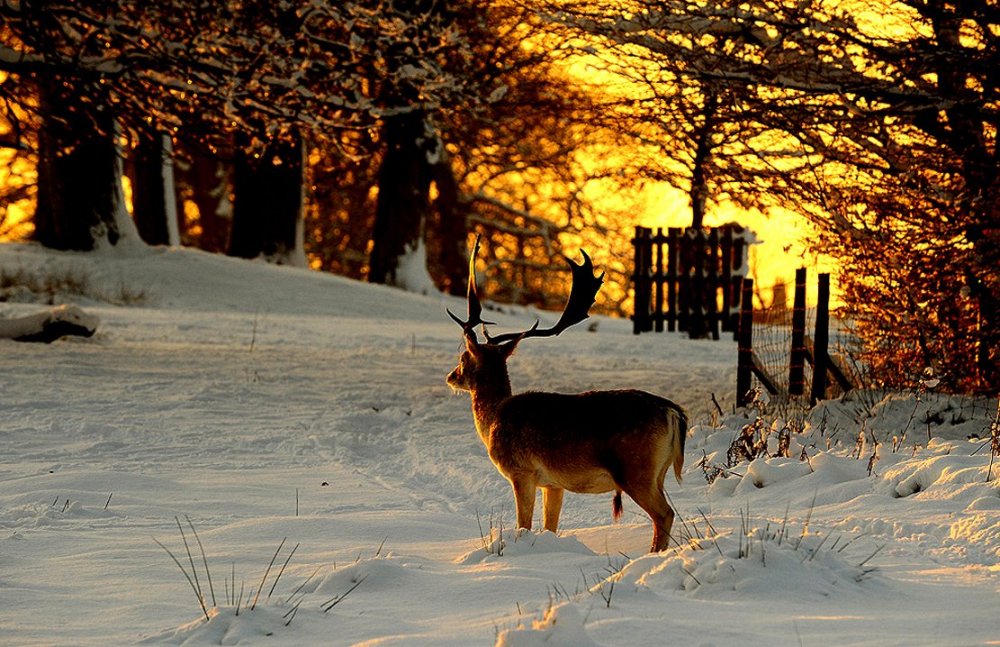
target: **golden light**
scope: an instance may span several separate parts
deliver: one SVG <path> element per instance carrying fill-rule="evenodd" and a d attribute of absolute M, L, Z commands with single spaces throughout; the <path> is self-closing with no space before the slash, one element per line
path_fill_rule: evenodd
<path fill-rule="evenodd" d="M 822 271 L 835 274 L 836 266 L 832 259 L 818 257 L 810 252 L 808 242 L 815 232 L 805 216 L 772 205 L 766 210 L 746 209 L 724 199 L 707 201 L 704 225 L 710 227 L 736 223 L 753 231 L 758 242 L 750 248 L 749 274 L 755 281 L 756 296 L 762 305 L 772 305 L 774 285 L 794 285 L 795 269 L 805 266 L 811 275 L 810 302 L 815 298 L 815 274 Z M 613 226 L 621 229 L 631 236 L 636 226 L 655 228 L 688 227 L 692 225 L 693 211 L 689 195 L 685 190 L 664 182 L 647 182 L 626 196 L 618 192 L 588 193 L 588 197 L 595 202 L 597 211 L 612 214 Z M 664 77 L 652 61 L 644 61 L 650 68 L 645 70 L 631 67 L 644 65 L 642 57 L 627 61 L 608 60 L 608 52 L 597 53 L 590 48 L 580 48 L 579 53 L 565 68 L 568 74 L 596 91 L 617 98 L 639 102 L 650 93 L 648 83 L 674 83 L 671 78 Z M 676 164 L 669 161 L 664 153 L 652 145 L 644 148 L 637 144 L 633 150 L 605 151 L 595 163 L 612 169 L 617 162 L 624 169 L 633 166 L 631 157 L 654 166 Z M 771 163 L 778 167 L 803 163 L 801 156 L 795 156 L 796 161 L 777 161 Z M 609 69 L 619 66 L 641 82 L 626 77 Z M 632 286 L 609 286 L 613 292 L 628 291 Z M 835 277 L 832 288 L 834 304 L 838 302 Z M 650 132 L 647 141 L 656 141 L 660 133 Z M 758 134 L 772 144 L 773 133 Z M 688 172 L 680 168 L 677 175 L 683 177 Z M 731 154 L 739 154 L 740 150 L 727 150 Z M 566 242 L 578 237 L 569 235 Z"/>
<path fill-rule="evenodd" d="M 806 266 L 810 273 L 835 272 L 835 263 L 830 259 L 819 257 L 808 252 L 808 239 L 813 233 L 811 225 L 800 215 L 780 208 L 773 208 L 767 214 L 757 210 L 748 210 L 729 203 L 722 203 L 706 213 L 705 226 L 715 227 L 730 223 L 737 223 L 753 231 L 759 243 L 750 248 L 749 264 L 750 276 L 755 282 L 755 291 L 762 305 L 771 306 L 774 286 L 781 284 L 794 286 L 795 269 Z M 679 189 L 665 184 L 654 184 L 642 190 L 642 211 L 637 215 L 634 225 L 653 228 L 688 227 L 691 223 L 691 208 L 687 195 Z M 810 301 L 814 296 L 814 285 L 810 293 Z"/>

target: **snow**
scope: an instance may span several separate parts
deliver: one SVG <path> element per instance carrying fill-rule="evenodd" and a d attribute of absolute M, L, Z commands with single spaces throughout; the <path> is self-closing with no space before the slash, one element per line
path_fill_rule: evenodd
<path fill-rule="evenodd" d="M 396 282 L 398 287 L 409 292 L 425 295 L 430 295 L 436 293 L 437 289 L 427 270 L 427 251 L 422 239 L 419 239 L 413 246 L 406 244 L 404 253 L 398 258 L 398 265 L 396 271 Z"/>
<path fill-rule="evenodd" d="M 678 335 L 632 336 L 630 322 L 600 318 L 596 333 L 581 326 L 553 339 L 525 341 L 510 362 L 514 389 L 646 388 L 687 406 L 692 425 L 682 486 L 668 478 L 666 489 L 680 517 L 673 530 L 680 546 L 658 555 L 644 554 L 652 532 L 647 518 L 626 498 L 624 523 L 612 525 L 610 495 L 566 495 L 560 533 L 514 532 L 510 489 L 491 465 L 473 427 L 467 396 L 454 393 L 443 383 L 461 348 L 460 332 L 444 310 L 462 311 L 463 303 L 436 293 L 422 296 L 295 268 L 171 248 L 108 249 L 89 254 L 47 252 L 34 245 L 0 245 L 0 274 L 80 274 L 85 294 L 45 294 L 44 301 L 74 302 L 101 320 L 96 335 L 42 345 L 0 340 L 0 618 L 5 644 L 534 645 L 758 644 L 781 645 L 988 645 L 1000 637 L 996 613 L 1000 575 L 1000 464 L 989 474 L 989 433 L 997 402 L 935 395 L 860 393 L 801 414 L 786 457 L 762 457 L 726 467 L 727 447 L 756 413 L 732 413 L 736 348 L 732 341 L 690 341 Z M 0 318 L 22 317 L 41 308 L 24 290 L 10 292 L 19 302 L 0 303 Z M 507 307 L 493 316 L 512 329 L 529 327 L 533 314 Z M 209 620 L 179 566 L 157 541 L 169 550 L 203 591 Z M 780 431 L 782 417 L 767 413 L 759 429 Z M 714 464 L 727 468 L 710 485 L 705 476 Z M 730 413 L 714 417 L 713 392 Z"/>
<path fill-rule="evenodd" d="M 99 324 L 99 318 L 85 312 L 74 304 L 63 304 L 42 311 L 14 318 L 0 318 L 0 338 L 22 341 L 39 341 L 50 342 L 59 337 L 70 334 L 89 336 L 93 335 Z"/>

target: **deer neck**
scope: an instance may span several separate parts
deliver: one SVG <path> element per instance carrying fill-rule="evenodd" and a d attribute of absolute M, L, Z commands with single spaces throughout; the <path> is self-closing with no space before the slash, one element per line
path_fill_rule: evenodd
<path fill-rule="evenodd" d="M 511 396 L 512 392 L 508 375 L 504 373 L 500 378 L 479 384 L 471 391 L 472 401 L 472 407 L 477 430 L 484 443 L 488 446 L 489 431 L 494 424 L 500 404 Z"/>

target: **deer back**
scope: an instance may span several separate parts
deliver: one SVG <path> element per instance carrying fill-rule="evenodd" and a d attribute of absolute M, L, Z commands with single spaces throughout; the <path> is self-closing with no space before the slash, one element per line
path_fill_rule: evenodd
<path fill-rule="evenodd" d="M 539 469 L 560 473 L 578 472 L 590 469 L 601 469 L 615 477 L 626 472 L 647 469 L 644 464 L 649 462 L 673 464 L 678 477 L 683 461 L 683 449 L 688 420 L 682 409 L 669 400 L 639 390 L 621 390 L 567 394 L 528 392 L 512 396 L 498 403 L 489 423 L 484 439 L 492 459 L 504 470 Z"/>

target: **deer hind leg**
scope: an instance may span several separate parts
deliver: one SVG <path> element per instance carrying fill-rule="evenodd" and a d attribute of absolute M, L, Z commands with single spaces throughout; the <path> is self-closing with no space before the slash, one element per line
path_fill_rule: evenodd
<path fill-rule="evenodd" d="M 657 477 L 626 484 L 623 490 L 651 517 L 653 528 L 653 535 L 650 552 L 659 552 L 668 548 L 671 529 L 674 521 L 675 513 L 667 501 L 662 489 L 663 474 L 666 470 L 661 470 Z"/>
<path fill-rule="evenodd" d="M 531 479 L 523 478 L 511 478 L 511 482 L 515 499 L 517 522 L 517 529 L 531 529 L 536 492 L 536 483 Z"/>
<path fill-rule="evenodd" d="M 563 500 L 564 492 L 563 488 L 549 487 L 543 487 L 543 520 L 544 528 L 554 533 L 557 531 L 558 524 Z"/>

